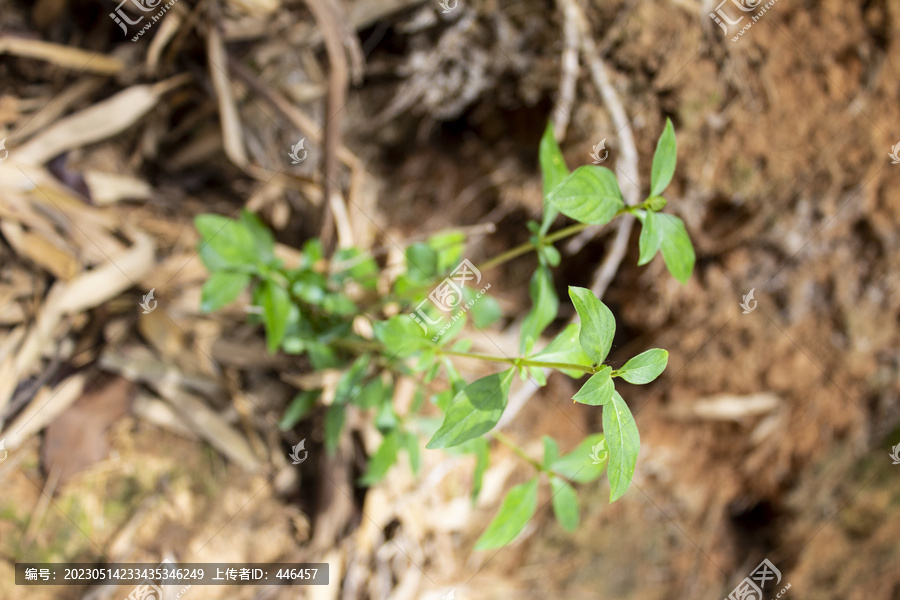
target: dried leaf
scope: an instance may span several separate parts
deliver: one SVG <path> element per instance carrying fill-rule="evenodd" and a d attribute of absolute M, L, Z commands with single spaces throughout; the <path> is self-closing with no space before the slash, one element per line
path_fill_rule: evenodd
<path fill-rule="evenodd" d="M 129 128 L 154 107 L 162 96 L 173 87 L 185 81 L 180 77 L 153 85 L 135 85 L 81 111 L 62 119 L 25 144 L 15 150 L 15 161 L 36 165 L 42 164 L 66 151 L 88 145 L 113 136 Z"/>
<path fill-rule="evenodd" d="M 66 313 L 77 313 L 100 305 L 117 296 L 151 272 L 155 265 L 154 246 L 153 241 L 147 235 L 137 234 L 135 244 L 125 252 L 110 257 L 110 261 L 90 271 L 84 273 L 69 283 L 62 294 L 59 309 Z"/>
<path fill-rule="evenodd" d="M 207 46 L 209 69 L 218 100 L 222 130 L 226 155 L 236 165 L 245 169 L 249 164 L 244 145 L 240 120 L 229 77 L 227 73 L 228 65 L 227 56 L 222 38 L 215 26 L 209 28 Z"/>
<path fill-rule="evenodd" d="M 84 178 L 93 201 L 96 205 L 105 205 L 125 200 L 149 199 L 152 192 L 151 186 L 142 180 L 130 176 L 92 171 L 85 171 Z"/>
<path fill-rule="evenodd" d="M 67 281 L 71 279 L 78 273 L 80 265 L 76 257 L 66 248 L 61 248 L 37 234 L 24 231 L 21 226 L 11 221 L 2 221 L 0 225 L 0 229 L 11 246 L 21 255 L 27 257 L 60 279 Z"/>
<path fill-rule="evenodd" d="M 46 471 L 56 468 L 60 468 L 60 483 L 64 483 L 74 475 L 95 463 L 105 459 L 108 453 L 106 432 L 112 424 L 126 414 L 135 392 L 135 386 L 128 380 L 116 377 L 107 377 L 108 382 L 87 392 L 48 426 L 43 442 L 42 451 L 42 460 Z"/>
<path fill-rule="evenodd" d="M 10 54 L 22 57 L 43 60 L 64 68 L 74 69 L 80 72 L 92 72 L 111 75 L 121 72 L 126 64 L 119 59 L 95 52 L 83 50 L 78 48 L 51 43 L 39 40 L 22 38 L 5 35 L 0 38 L 0 54 Z"/>
<path fill-rule="evenodd" d="M 4 432 L 0 434 L 0 439 L 6 439 L 6 448 L 11 451 L 21 446 L 30 437 L 43 429 L 51 423 L 80 397 L 84 387 L 85 375 L 79 374 L 63 380 L 53 389 L 44 387 L 37 393 L 23 412 L 10 425 Z"/>

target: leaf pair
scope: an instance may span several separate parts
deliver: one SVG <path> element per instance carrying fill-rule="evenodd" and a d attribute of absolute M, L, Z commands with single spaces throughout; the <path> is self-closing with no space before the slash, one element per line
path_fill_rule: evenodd
<path fill-rule="evenodd" d="M 602 415 L 604 431 L 609 451 L 608 476 L 611 488 L 610 501 L 614 501 L 624 494 L 631 482 L 640 449 L 640 439 L 635 421 L 626 403 L 615 389 L 613 377 L 620 376 L 631 383 L 641 384 L 651 382 L 665 369 L 668 353 L 660 349 L 649 350 L 629 360 L 621 369 L 614 372 L 609 366 L 601 365 L 608 355 L 615 335 L 616 324 L 612 313 L 591 291 L 584 288 L 570 287 L 569 293 L 581 321 L 579 342 L 584 353 L 600 367 L 573 397 L 574 401 L 593 406 L 604 406 Z"/>
<path fill-rule="evenodd" d="M 274 261 L 274 240 L 271 234 L 256 216 L 244 209 L 239 220 L 229 219 L 220 215 L 208 214 L 200 215 L 195 218 L 195 225 L 201 237 L 199 256 L 212 275 L 203 288 L 201 298 L 201 311 L 210 312 L 220 309 L 233 301 L 250 282 L 252 275 L 258 274 Z"/>
<path fill-rule="evenodd" d="M 605 404 L 611 400 L 615 389 L 612 377 L 619 377 L 632 384 L 641 385 L 649 383 L 656 379 L 666 368 L 668 356 L 668 352 L 657 347 L 646 351 L 627 361 L 623 367 L 615 371 L 605 365 L 587 381 L 581 389 L 573 396 L 573 400 L 584 404 L 596 406 Z"/>
<path fill-rule="evenodd" d="M 691 277 L 695 261 L 695 253 L 683 221 L 678 217 L 669 214 L 647 211 L 637 215 L 642 224 L 642 228 L 639 240 L 639 266 L 649 263 L 653 259 L 658 249 L 661 253 L 667 268 L 672 275 L 683 284 Z"/>
<path fill-rule="evenodd" d="M 659 250 L 670 273 L 683 284 L 690 277 L 695 263 L 695 253 L 681 218 L 657 212 L 667 204 L 661 196 L 673 178 L 677 159 L 677 145 L 672 121 L 667 118 L 665 128 L 658 141 L 652 162 L 650 196 L 643 206 L 648 210 L 626 207 L 615 174 L 606 167 L 590 165 L 579 167 L 569 175 L 549 125 L 541 141 L 540 160 L 544 180 L 545 216 L 540 233 L 545 233 L 557 211 L 582 223 L 593 225 L 604 225 L 624 211 L 634 212 L 642 223 L 639 266 L 648 264 Z"/>
<path fill-rule="evenodd" d="M 266 277 L 270 269 L 277 265 L 274 253 L 274 238 L 262 222 L 249 211 L 243 210 L 238 221 L 218 215 L 208 214 L 200 215 L 195 218 L 195 225 L 201 237 L 200 258 L 212 274 L 202 288 L 201 299 L 201 310 L 205 312 L 215 311 L 233 302 L 252 281 L 253 276 Z M 276 352 L 285 333 L 292 304 L 289 293 L 276 281 L 266 278 L 255 292 L 255 300 L 262 308 L 269 352 Z"/>
<path fill-rule="evenodd" d="M 561 457 L 555 440 L 547 436 L 543 437 L 544 447 L 543 470 L 548 473 L 552 497 L 551 501 L 554 514 L 561 526 L 568 531 L 573 531 L 578 527 L 580 509 L 576 490 L 569 482 L 588 483 L 600 477 L 606 465 L 605 456 L 599 456 L 595 449 L 604 445 L 604 434 L 593 434 L 584 439 L 573 451 Z M 485 550 L 501 547 L 513 541 L 533 517 L 536 511 L 539 480 L 537 476 L 527 482 L 513 487 L 504 500 L 497 514 L 475 545 L 475 550 Z"/>
<path fill-rule="evenodd" d="M 676 164 L 677 147 L 674 129 L 671 122 L 668 118 L 665 128 L 658 142 L 653 161 L 651 176 L 651 193 L 646 205 L 648 210 L 635 212 L 642 225 L 639 241 L 639 266 L 649 263 L 659 250 L 662 254 L 667 268 L 676 279 L 684 283 L 690 278 L 695 262 L 695 253 L 683 221 L 675 216 L 658 212 L 667 202 L 660 196 L 668 186 L 673 176 Z"/>

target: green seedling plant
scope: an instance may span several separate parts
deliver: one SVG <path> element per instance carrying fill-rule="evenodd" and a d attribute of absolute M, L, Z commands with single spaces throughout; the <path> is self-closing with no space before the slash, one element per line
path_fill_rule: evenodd
<path fill-rule="evenodd" d="M 614 385 L 617 379 L 639 385 L 650 383 L 665 370 L 669 354 L 660 348 L 647 349 L 615 369 L 605 363 L 613 343 L 617 324 L 611 310 L 587 288 L 568 286 L 568 295 L 579 317 L 542 348 L 536 348 L 544 332 L 558 316 L 559 303 L 551 271 L 562 260 L 554 243 L 588 228 L 631 214 L 641 223 L 638 265 L 645 265 L 659 252 L 671 274 L 683 284 L 691 275 L 696 257 L 682 219 L 660 211 L 668 205 L 662 194 L 674 176 L 677 140 L 668 119 L 653 156 L 649 196 L 639 205 L 626 205 L 614 173 L 603 166 L 583 166 L 569 172 L 549 124 L 540 142 L 539 159 L 543 181 L 544 208 L 541 222 L 529 222 L 530 240 L 475 267 L 478 274 L 534 250 L 538 264 L 528 286 L 532 305 L 521 326 L 520 356 L 493 356 L 470 352 L 472 341 L 460 336 L 467 322 L 482 330 L 502 317 L 499 305 L 489 294 L 490 284 L 477 291 L 465 286 L 450 320 L 426 298 L 462 260 L 466 239 L 461 231 L 447 231 L 406 247 L 403 272 L 388 275 L 372 255 L 355 248 L 341 249 L 327 260 L 318 239 L 305 242 L 299 263 L 289 268 L 276 255 L 273 235 L 255 215 L 245 211 L 236 220 L 208 214 L 195 218 L 201 241 L 199 255 L 211 274 L 202 291 L 202 311 L 212 312 L 232 303 L 249 287 L 251 300 L 250 319 L 264 326 L 268 349 L 305 357 L 311 371 L 339 370 L 341 374 L 333 389 L 312 385 L 300 390 L 278 423 L 286 431 L 319 414 L 327 452 L 336 451 L 349 405 L 370 413 L 382 438 L 358 484 L 369 486 L 381 481 L 404 451 L 414 472 L 419 472 L 422 438 L 429 438 L 425 448 L 475 455 L 472 500 L 478 496 L 489 461 L 490 439 L 503 443 L 535 469 L 535 476 L 509 490 L 496 516 L 475 544 L 477 550 L 501 547 L 513 541 L 536 511 L 540 481 L 549 482 L 554 514 L 563 528 L 575 531 L 580 520 L 576 486 L 594 482 L 607 470 L 611 503 L 624 495 L 631 483 L 640 449 L 640 438 L 632 412 Z M 602 409 L 603 432 L 589 435 L 567 454 L 561 454 L 555 439 L 543 437 L 543 456 L 535 458 L 495 428 L 504 412 L 514 376 L 532 379 L 538 386 L 546 385 L 545 370 L 553 370 L 577 380 L 587 377 L 572 401 Z M 467 383 L 455 366 L 461 358 L 508 365 L 506 369 Z M 400 378 L 412 378 L 417 384 L 414 401 L 401 411 L 393 404 L 394 388 Z M 560 213 L 578 223 L 549 232 Z"/>

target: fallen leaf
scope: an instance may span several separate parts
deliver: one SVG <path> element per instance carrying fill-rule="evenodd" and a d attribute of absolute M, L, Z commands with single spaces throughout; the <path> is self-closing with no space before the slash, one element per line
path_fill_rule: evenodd
<path fill-rule="evenodd" d="M 97 52 L 88 51 L 73 47 L 56 44 L 34 39 L 21 38 L 5 35 L 0 38 L 0 54 L 10 54 L 22 57 L 43 60 L 61 67 L 77 70 L 79 72 L 92 72 L 106 74 L 115 74 L 121 72 L 125 65 L 123 61 Z"/>
<path fill-rule="evenodd" d="M 107 431 L 113 423 L 126 414 L 135 393 L 135 385 L 126 379 L 108 375 L 101 377 L 103 383 L 86 392 L 70 407 L 48 426 L 43 441 L 41 452 L 43 465 L 47 472 L 54 468 L 59 468 L 61 484 L 93 464 L 105 459 L 108 454 Z"/>

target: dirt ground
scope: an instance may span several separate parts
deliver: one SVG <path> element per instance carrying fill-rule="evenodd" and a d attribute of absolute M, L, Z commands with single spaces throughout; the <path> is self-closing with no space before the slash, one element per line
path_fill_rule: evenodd
<path fill-rule="evenodd" d="M 588 29 L 627 115 L 639 153 L 637 185 L 646 191 L 656 139 L 668 116 L 678 132 L 678 168 L 666 196 L 694 240 L 698 264 L 686 286 L 667 276 L 661 258 L 638 268 L 638 230 L 604 298 L 619 321 L 611 365 L 651 345 L 669 349 L 669 367 L 653 385 L 622 389 L 639 425 L 643 445 L 631 490 L 610 506 L 605 478 L 581 488 L 582 524 L 573 535 L 561 530 L 542 495 L 537 515 L 514 544 L 492 553 L 471 550 L 510 485 L 524 481 L 528 467 L 502 447 L 494 448 L 484 490 L 474 506 L 468 499 L 474 460 L 424 449 L 418 478 L 403 463 L 371 490 L 353 485 L 378 439 L 363 412 L 352 412 L 337 455 L 322 452 L 322 414 L 282 434 L 276 424 L 308 365 L 291 357 L 266 355 L 262 333 L 238 306 L 208 316 L 199 312 L 200 287 L 207 275 L 196 255 L 195 214 L 252 208 L 270 225 L 287 253 L 313 235 L 323 196 L 321 135 L 330 68 L 307 4 L 274 0 L 184 1 L 134 44 L 106 14 L 115 6 L 74 0 L 0 1 L 0 121 L 10 158 L 0 165 L 0 399 L 25 399 L 0 424 L 10 454 L 0 465 L 0 598 L 121 598 L 129 588 L 16 587 L 15 562 L 153 562 L 329 562 L 332 585 L 320 588 L 202 588 L 186 598 L 441 599 L 453 589 L 457 600 L 723 598 L 765 558 L 778 567 L 789 599 L 900 600 L 900 469 L 888 454 L 900 440 L 900 197 L 900 169 L 888 155 L 900 138 L 900 3 L 776 2 L 734 43 L 709 16 L 717 6 L 693 1 L 581 3 Z M 339 172 L 357 245 L 394 257 L 392 247 L 452 226 L 473 228 L 466 256 L 480 262 L 529 239 L 525 223 L 542 209 L 537 142 L 559 103 L 566 41 L 563 3 L 463 0 L 448 14 L 436 2 L 356 0 L 343 8 L 360 44 L 341 118 L 345 154 Z M 557 374 L 527 401 L 505 432 L 535 456 L 547 434 L 568 451 L 586 434 L 602 430 L 598 410 L 570 402 L 576 384 Z M 562 149 L 570 167 L 590 163 L 592 146 L 604 138 L 612 169 L 622 161 L 622 137 L 582 54 Z M 491 292 L 506 316 L 486 334 L 500 346 L 515 346 L 535 259 L 528 255 L 490 272 Z M 589 286 L 616 233 L 607 229 L 560 245 L 564 260 L 553 276 L 561 299 L 567 285 Z M 135 94 L 101 110 L 98 125 L 121 122 L 100 138 L 52 127 L 62 119 L 125 91 Z M 294 470 L 286 454 L 306 437 L 311 460 Z M 293 167 L 285 154 L 304 134 L 310 159 Z M 142 315 L 136 306 L 152 287 L 162 311 Z M 20 40 L 40 40 L 85 52 L 36 50 Z M 134 265 L 126 282 L 104 263 Z M 739 304 L 752 288 L 757 306 L 746 315 Z M 563 301 L 554 334 L 572 314 Z M 241 76 L 235 62 L 250 70 L 263 89 Z"/>

